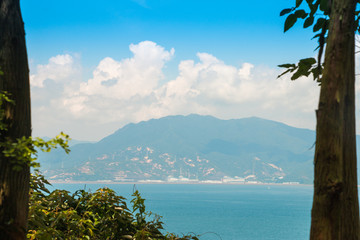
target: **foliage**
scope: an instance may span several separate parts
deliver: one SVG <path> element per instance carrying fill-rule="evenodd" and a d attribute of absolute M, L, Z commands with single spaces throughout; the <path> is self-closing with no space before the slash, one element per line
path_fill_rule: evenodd
<path fill-rule="evenodd" d="M 278 78 L 288 73 L 293 73 L 292 77 L 291 75 L 291 80 L 295 80 L 302 76 L 306 76 L 307 78 L 312 72 L 314 80 L 315 79 L 319 79 L 323 68 L 319 68 L 316 64 L 316 59 L 314 58 L 304 58 L 306 59 L 302 59 L 297 63 L 299 64 L 282 64 L 277 66 L 288 69 L 282 73 L 278 76 Z"/>
<path fill-rule="evenodd" d="M 288 69 L 277 77 L 280 77 L 288 73 L 293 73 L 291 80 L 295 80 L 302 76 L 308 77 L 311 73 L 314 79 L 320 82 L 323 65 L 321 62 L 324 46 L 325 46 L 327 37 L 329 21 L 329 17 L 331 10 L 330 1 L 326 0 L 305 0 L 307 6 L 306 9 L 299 9 L 304 1 L 302 0 L 296 0 L 294 7 L 284 9 L 280 12 L 280 16 L 287 15 L 284 26 L 284 32 L 288 31 L 288 30 L 294 26 L 298 19 L 304 19 L 303 28 L 308 28 L 313 25 L 312 31 L 315 33 L 313 39 L 318 39 L 318 46 L 315 50 L 319 49 L 317 59 L 313 58 L 308 58 L 302 59 L 296 64 L 284 64 L 278 66 L 280 67 Z M 359 19 L 359 13 L 356 14 L 358 15 L 357 19 Z"/>
<path fill-rule="evenodd" d="M 78 190 L 73 194 L 64 190 L 56 190 L 50 193 L 46 186 L 48 183 L 40 173 L 36 171 L 32 176 L 30 198 L 29 222 L 28 239 L 97 239 L 101 240 L 106 239 L 123 239 L 146 240 L 150 239 L 181 240 L 198 240 L 198 237 L 189 235 L 180 237 L 171 233 L 161 234 L 162 226 L 161 217 L 157 216 L 151 218 L 152 213 L 145 211 L 144 200 L 137 190 L 133 193 L 132 206 L 132 211 L 127 206 L 126 199 L 118 195 L 112 190 L 108 188 L 101 188 L 93 193 L 82 190 Z"/>
<path fill-rule="evenodd" d="M 8 129 L 9 125 L 6 121 L 7 111 L 6 104 L 15 104 L 11 97 L 9 93 L 5 92 L 0 92 L 0 129 L 1 135 L 0 148 L 3 156 L 9 159 L 14 171 L 21 170 L 24 165 L 27 165 L 31 167 L 39 167 L 39 164 L 36 162 L 38 150 L 45 152 L 49 152 L 59 146 L 64 149 L 67 154 L 70 151 L 68 145 L 70 139 L 68 135 L 62 132 L 54 138 L 48 141 L 46 141 L 40 138 L 26 137 L 24 136 L 20 138 L 14 139 L 9 138 L 11 137 L 3 137 Z"/>
<path fill-rule="evenodd" d="M 7 129 L 7 125 L 5 121 L 6 112 L 5 109 L 4 105 L 7 104 L 14 104 L 14 100 L 13 102 L 9 97 L 9 94 L 6 92 L 0 92 L 0 131 L 6 131 Z M 0 75 L 2 75 L 1 69 L 0 71 Z"/>
<path fill-rule="evenodd" d="M 57 136 L 49 141 L 45 141 L 40 138 L 26 137 L 24 136 L 13 141 L 9 139 L 0 143 L 0 147 L 2 147 L 2 152 L 4 156 L 9 158 L 13 166 L 13 170 L 21 170 L 24 164 L 26 164 L 31 167 L 39 167 L 39 163 L 37 161 L 36 163 L 38 150 L 45 152 L 49 152 L 59 146 L 64 149 L 67 153 L 70 151 L 68 147 L 69 136 L 62 132 Z"/>
<path fill-rule="evenodd" d="M 329 18 L 331 11 L 331 1 L 327 0 L 305 0 L 306 4 L 306 9 L 299 9 L 303 4 L 304 0 L 296 0 L 294 7 L 284 9 L 280 12 L 280 16 L 284 16 L 287 15 L 284 25 L 284 32 L 285 32 L 292 28 L 299 19 L 304 19 L 303 28 L 308 28 L 312 26 L 312 30 L 315 34 L 313 39 L 318 39 L 318 47 L 314 50 L 319 50 L 318 53 L 317 59 L 313 58 L 308 58 L 302 59 L 296 64 L 284 64 L 278 66 L 287 69 L 277 77 L 280 77 L 288 73 L 293 73 L 290 80 L 295 80 L 302 76 L 308 77 L 312 73 L 314 80 L 320 81 L 321 75 L 323 68 L 321 61 L 328 33 L 329 23 Z M 355 27 L 354 31 L 360 32 L 360 28 L 359 24 L 360 18 L 360 10 L 355 12 Z M 356 2 L 360 4 L 359 0 Z"/>

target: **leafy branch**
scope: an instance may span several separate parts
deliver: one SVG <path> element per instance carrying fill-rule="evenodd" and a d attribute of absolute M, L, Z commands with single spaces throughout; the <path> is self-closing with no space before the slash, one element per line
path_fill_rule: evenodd
<path fill-rule="evenodd" d="M 303 28 L 308 28 L 313 25 L 312 31 L 315 33 L 313 39 L 318 39 L 318 45 L 315 51 L 318 50 L 318 54 L 317 59 L 313 58 L 308 58 L 302 59 L 296 64 L 283 64 L 278 66 L 280 67 L 288 69 L 277 77 L 280 77 L 288 73 L 293 73 L 291 80 L 295 80 L 302 76 L 308 76 L 312 73 L 314 80 L 320 81 L 321 75 L 323 67 L 321 60 L 326 42 L 328 32 L 329 24 L 329 17 L 331 10 L 330 1 L 326 0 L 306 0 L 307 9 L 299 9 L 304 1 L 302 0 L 296 0 L 295 7 L 283 9 L 280 13 L 280 16 L 288 15 L 285 21 L 284 28 L 284 33 L 290 29 L 294 26 L 298 19 L 304 19 Z M 322 13 L 319 18 L 318 12 Z"/>
<path fill-rule="evenodd" d="M 200 240 L 197 236 L 192 234 L 181 236 L 171 233 L 164 234 L 159 231 L 163 229 L 161 218 L 157 215 L 152 219 L 146 219 L 151 216 L 145 212 L 144 198 L 142 198 L 139 192 L 135 190 L 132 201 L 133 205 L 132 211 L 128 208 L 124 197 L 119 196 L 112 190 L 108 188 L 101 188 L 93 193 L 83 190 L 79 190 L 72 194 L 64 190 L 55 190 L 52 192 L 44 191 L 45 185 L 49 184 L 41 174 L 38 173 L 32 177 L 32 189 L 30 197 L 29 224 L 29 228 L 27 236 L 28 239 L 90 239 L 94 240 L 111 239 L 148 240 Z"/>
<path fill-rule="evenodd" d="M 38 162 L 36 162 L 38 154 L 38 150 L 45 152 L 49 152 L 53 149 L 60 147 L 65 150 L 66 154 L 70 152 L 68 142 L 72 139 L 70 139 L 69 135 L 65 134 L 62 132 L 54 138 L 47 141 L 37 137 L 36 138 L 23 136 L 14 140 L 8 137 L 4 137 L 5 134 L 9 127 L 9 125 L 6 121 L 7 110 L 6 105 L 11 103 L 11 105 L 15 104 L 11 97 L 10 93 L 4 92 L 0 92 L 0 134 L 1 132 L 0 150 L 3 156 L 8 159 L 11 164 L 12 164 L 13 170 L 18 171 L 22 169 L 25 165 L 36 168 L 40 166 Z"/>

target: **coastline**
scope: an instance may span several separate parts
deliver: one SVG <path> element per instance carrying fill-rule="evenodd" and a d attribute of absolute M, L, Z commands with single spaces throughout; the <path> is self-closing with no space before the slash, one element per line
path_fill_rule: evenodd
<path fill-rule="evenodd" d="M 252 183 L 244 182 L 239 183 L 237 182 L 199 182 L 201 181 L 195 182 L 171 182 L 161 181 L 163 182 L 155 181 L 138 181 L 124 182 L 102 181 L 50 181 L 52 180 L 48 181 L 52 184 L 94 184 L 115 185 L 145 185 L 150 184 L 177 185 L 229 185 L 258 185 L 263 186 L 261 185 L 268 186 L 313 186 L 313 184 L 290 183 L 266 183 L 260 182 L 256 183 L 250 182 Z"/>

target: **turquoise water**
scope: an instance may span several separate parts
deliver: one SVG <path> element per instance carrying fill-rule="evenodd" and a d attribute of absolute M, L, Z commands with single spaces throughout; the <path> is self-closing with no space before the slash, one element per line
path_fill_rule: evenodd
<path fill-rule="evenodd" d="M 166 231 L 178 233 L 178 234 L 191 232 L 204 235 L 199 239 L 210 240 L 290 240 L 303 240 L 308 239 L 310 226 L 310 215 L 313 191 L 312 186 L 252 185 L 212 185 L 190 184 L 141 184 L 135 186 L 146 200 L 146 209 L 163 216 Z M 54 184 L 55 188 L 65 189 L 73 192 L 78 189 L 85 189 L 95 191 L 99 186 L 103 188 L 104 184 L 80 184 Z M 133 184 L 107 184 L 108 187 L 113 189 L 119 194 L 129 199 L 133 189 Z"/>

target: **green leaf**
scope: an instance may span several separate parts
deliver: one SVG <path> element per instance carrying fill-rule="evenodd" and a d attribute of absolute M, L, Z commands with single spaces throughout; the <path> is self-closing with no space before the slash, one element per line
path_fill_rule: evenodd
<path fill-rule="evenodd" d="M 284 72 L 277 76 L 277 78 L 279 78 L 288 73 L 289 72 L 291 72 L 291 69 L 289 69 L 285 71 Z"/>
<path fill-rule="evenodd" d="M 304 0 L 296 0 L 296 7 L 299 7 L 303 1 Z"/>
<path fill-rule="evenodd" d="M 292 75 L 291 80 L 295 80 L 302 76 L 306 76 L 307 77 L 311 73 L 310 69 L 315 62 L 316 64 L 316 60 L 313 58 L 307 58 L 305 59 L 301 59 L 299 62 L 298 66 L 298 70 Z"/>
<path fill-rule="evenodd" d="M 291 8 L 286 8 L 288 9 L 284 9 L 280 12 L 280 16 L 282 16 L 289 13 L 294 9 Z"/>
<path fill-rule="evenodd" d="M 303 27 L 306 28 L 307 28 L 312 25 L 314 21 L 314 17 L 313 16 L 309 16 L 304 22 L 304 23 Z"/>
<path fill-rule="evenodd" d="M 314 80 L 318 80 L 316 81 L 321 82 L 320 79 L 320 78 L 322 71 L 322 67 L 318 68 L 317 66 L 315 69 L 314 67 L 311 71 L 313 75 Z"/>
<path fill-rule="evenodd" d="M 299 65 L 310 65 L 310 66 L 316 63 L 316 59 L 314 58 L 304 58 L 306 59 L 302 59 L 299 61 Z"/>
<path fill-rule="evenodd" d="M 298 71 L 294 73 L 291 77 L 291 81 L 292 79 L 293 81 L 297 79 L 303 75 L 301 70 L 299 68 Z"/>
<path fill-rule="evenodd" d="M 319 33 L 315 35 L 312 39 L 313 39 L 317 38 L 321 36 L 321 33 Z"/>
<path fill-rule="evenodd" d="M 321 11 L 323 11 L 326 16 L 327 14 L 328 16 L 329 12 L 331 6 L 329 4 L 330 1 L 328 0 L 320 0 L 320 6 L 319 6 Z"/>
<path fill-rule="evenodd" d="M 294 13 L 297 18 L 302 18 L 302 19 L 306 18 L 308 14 L 303 10 L 301 9 L 302 10 L 298 10 Z"/>
<path fill-rule="evenodd" d="M 288 31 L 296 22 L 297 20 L 297 18 L 295 14 L 290 14 L 285 21 L 284 28 L 284 32 Z"/>
<path fill-rule="evenodd" d="M 327 20 L 324 18 L 319 18 L 313 28 L 313 32 L 316 32 L 323 28 L 324 25 Z"/>
<path fill-rule="evenodd" d="M 295 67 L 295 64 L 280 64 L 282 65 L 278 65 L 278 67 L 286 68 Z"/>
<path fill-rule="evenodd" d="M 313 16 L 317 11 L 319 3 L 317 0 L 313 5 L 312 2 L 313 1 L 308 1 L 308 4 L 311 11 L 310 14 L 311 15 Z"/>

